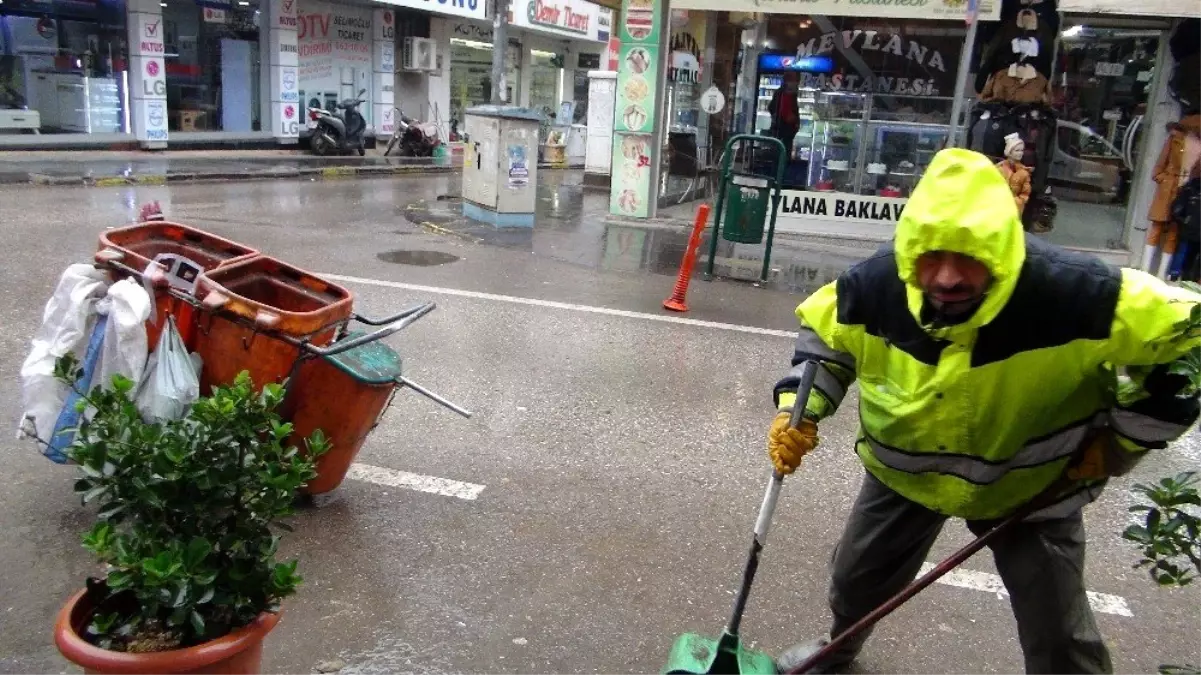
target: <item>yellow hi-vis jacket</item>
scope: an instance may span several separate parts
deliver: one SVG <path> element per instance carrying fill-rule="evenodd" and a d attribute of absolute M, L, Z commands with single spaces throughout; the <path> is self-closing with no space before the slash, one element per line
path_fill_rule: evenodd
<path fill-rule="evenodd" d="M 1201 344 L 1182 329 L 1199 297 L 1139 271 L 1113 268 L 1090 256 L 1063 250 L 1025 235 L 1007 181 L 984 155 L 959 148 L 938 152 L 905 207 L 893 241 L 802 302 L 795 311 L 801 326 L 790 373 L 774 387 L 777 407 L 792 408 L 802 365 L 811 360 L 822 364 L 805 409 L 816 420 L 835 412 L 852 381 L 858 380 L 860 428 L 856 449 L 867 470 L 897 493 L 938 513 L 974 520 L 1000 518 L 1048 487 L 1061 473 L 1091 427 L 1109 425 L 1132 460 L 1181 436 L 1197 418 L 1198 400 L 1178 398 L 1181 377 L 1167 374 L 1167 365 Z M 933 324 L 916 281 L 916 260 L 928 251 L 951 251 L 971 256 L 986 265 L 993 277 L 985 299 L 967 321 L 953 326 Z M 1105 481 L 1090 483 L 1031 518 L 1064 517 L 1097 498 Z"/>

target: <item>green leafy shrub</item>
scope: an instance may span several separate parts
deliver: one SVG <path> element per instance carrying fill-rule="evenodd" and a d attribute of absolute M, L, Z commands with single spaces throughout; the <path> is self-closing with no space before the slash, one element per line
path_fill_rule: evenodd
<path fill-rule="evenodd" d="M 200 644 L 247 625 L 264 611 L 277 611 L 280 600 L 293 594 L 301 581 L 294 561 L 276 562 L 279 538 L 272 527 L 288 528 L 279 520 L 290 514 L 297 491 L 316 475 L 313 461 L 329 448 L 320 431 L 305 440 L 306 453 L 285 442 L 293 429 L 275 413 L 283 398 L 283 388 L 272 383 L 256 393 L 247 372 L 242 372 L 231 386 L 215 387 L 211 395 L 198 400 L 183 419 L 146 424 L 133 403 L 134 382 L 116 375 L 110 389 L 97 388 L 78 402 L 95 412 L 81 424 L 68 454 L 83 474 L 74 487 L 85 503 L 98 504 L 97 523 L 83 536 L 83 543 L 108 569 L 96 610 L 84 638 L 105 649 L 134 652 L 158 651 Z M 68 385 L 78 379 L 78 361 L 68 356 L 58 362 L 55 375 Z"/>

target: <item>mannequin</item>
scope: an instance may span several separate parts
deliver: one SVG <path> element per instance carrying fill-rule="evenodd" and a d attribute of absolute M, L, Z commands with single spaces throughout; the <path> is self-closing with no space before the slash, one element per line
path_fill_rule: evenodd
<path fill-rule="evenodd" d="M 1021 161 L 1025 151 L 1025 144 L 1016 132 L 1005 136 L 1005 158 L 996 165 L 1007 181 L 1014 196 L 1019 215 L 1023 213 L 1031 193 L 1031 172 Z"/>
<path fill-rule="evenodd" d="M 1157 185 L 1152 203 L 1147 216 L 1150 222 L 1142 264 L 1144 271 L 1157 273 L 1161 278 L 1165 276 L 1172 258 L 1176 251 L 1179 237 L 1178 227 L 1171 217 L 1171 205 L 1180 188 L 1191 177 L 1201 172 L 1201 114 L 1190 114 L 1176 123 L 1168 123 L 1168 136 L 1154 168 L 1153 176 Z M 1160 261 L 1156 265 L 1157 253 Z"/>

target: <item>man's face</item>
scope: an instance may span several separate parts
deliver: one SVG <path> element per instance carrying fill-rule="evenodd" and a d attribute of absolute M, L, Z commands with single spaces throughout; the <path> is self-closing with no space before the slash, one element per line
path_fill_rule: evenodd
<path fill-rule="evenodd" d="M 975 259 L 962 254 L 943 251 L 933 251 L 921 255 L 917 261 L 917 278 L 919 286 L 932 307 L 949 318 L 973 311 L 985 294 L 992 278 L 987 267 Z"/>

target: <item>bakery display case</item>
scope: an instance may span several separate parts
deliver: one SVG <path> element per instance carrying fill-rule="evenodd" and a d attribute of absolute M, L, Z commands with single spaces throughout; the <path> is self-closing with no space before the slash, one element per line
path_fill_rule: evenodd
<path fill-rule="evenodd" d="M 949 135 L 951 98 L 885 95 L 833 92 L 819 92 L 816 97 L 812 139 L 808 153 L 811 157 L 807 188 L 814 191 L 832 191 L 884 197 L 907 198 L 935 154 L 945 146 Z"/>
<path fill-rule="evenodd" d="M 813 107 L 815 114 L 809 152 L 809 166 L 808 189 L 819 191 L 853 192 L 858 182 L 859 169 L 862 162 L 863 133 L 868 111 L 868 95 L 837 92 L 817 92 Z"/>

